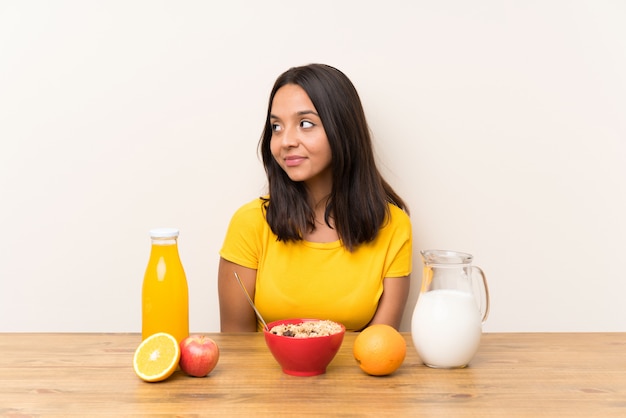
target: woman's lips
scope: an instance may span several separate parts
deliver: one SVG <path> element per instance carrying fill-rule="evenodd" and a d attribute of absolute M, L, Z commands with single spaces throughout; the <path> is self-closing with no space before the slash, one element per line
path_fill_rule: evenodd
<path fill-rule="evenodd" d="M 289 157 L 285 157 L 285 165 L 288 167 L 292 167 L 300 165 L 306 158 L 301 156 L 287 156 Z"/>

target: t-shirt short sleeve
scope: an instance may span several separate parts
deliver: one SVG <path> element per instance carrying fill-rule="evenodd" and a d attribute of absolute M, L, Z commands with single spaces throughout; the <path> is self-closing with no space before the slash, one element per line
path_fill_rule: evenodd
<path fill-rule="evenodd" d="M 258 268 L 260 258 L 263 252 L 262 238 L 269 227 L 266 222 L 263 211 L 263 200 L 259 199 L 255 199 L 241 207 L 234 213 L 229 224 L 222 248 L 220 251 L 220 256 L 229 261 L 247 268 L 256 269 Z"/>

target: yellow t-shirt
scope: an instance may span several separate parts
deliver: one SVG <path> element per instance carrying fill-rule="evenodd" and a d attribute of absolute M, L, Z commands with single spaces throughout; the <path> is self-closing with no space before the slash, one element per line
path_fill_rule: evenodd
<path fill-rule="evenodd" d="M 343 324 L 350 331 L 360 330 L 368 324 L 375 313 L 383 288 L 383 279 L 410 275 L 412 265 L 412 230 L 410 220 L 406 213 L 394 205 L 389 204 L 391 219 L 382 228 L 374 241 L 361 245 L 352 253 L 343 247 L 339 241 L 328 243 L 319 243 L 303 241 L 287 242 L 277 241 L 265 218 L 261 199 L 256 199 L 241 207 L 232 217 L 220 255 L 227 260 L 245 267 L 257 270 L 255 297 L 255 304 L 267 322 L 290 318 L 306 318 L 329 319 Z"/>

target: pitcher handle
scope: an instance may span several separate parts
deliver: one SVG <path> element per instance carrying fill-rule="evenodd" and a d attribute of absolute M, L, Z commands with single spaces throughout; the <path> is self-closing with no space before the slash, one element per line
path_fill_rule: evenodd
<path fill-rule="evenodd" d="M 476 266 L 472 266 L 472 268 L 479 272 L 482 280 L 482 288 L 485 299 L 485 304 L 479 303 L 479 307 L 482 314 L 482 324 L 484 325 L 489 314 L 490 302 L 489 292 L 486 277 L 483 271 L 480 267 Z"/>

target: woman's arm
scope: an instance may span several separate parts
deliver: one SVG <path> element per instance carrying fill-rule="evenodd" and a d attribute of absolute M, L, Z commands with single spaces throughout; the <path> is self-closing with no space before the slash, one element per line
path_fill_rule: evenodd
<path fill-rule="evenodd" d="M 220 323 L 222 332 L 257 332 L 257 320 L 254 312 L 247 300 L 234 275 L 234 271 L 238 274 L 245 286 L 251 299 L 254 300 L 256 279 L 256 270 L 244 267 L 221 258 L 220 257 L 218 273 L 218 290 L 220 310 Z"/>
<path fill-rule="evenodd" d="M 409 293 L 410 283 L 410 276 L 405 276 L 396 278 L 385 278 L 383 281 L 383 293 L 379 301 L 378 307 L 374 316 L 368 325 L 379 324 L 386 324 L 398 329 L 400 324 Z"/>

